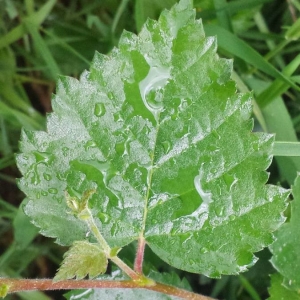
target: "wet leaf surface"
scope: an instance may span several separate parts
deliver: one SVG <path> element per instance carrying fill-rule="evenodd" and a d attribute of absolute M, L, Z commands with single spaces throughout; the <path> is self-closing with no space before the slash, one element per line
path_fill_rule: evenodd
<path fill-rule="evenodd" d="M 253 254 L 273 242 L 272 232 L 284 222 L 283 213 L 288 192 L 280 187 L 267 185 L 268 175 L 265 170 L 271 164 L 273 136 L 262 133 L 252 133 L 253 123 L 251 119 L 251 94 L 237 94 L 235 84 L 231 79 L 232 61 L 217 57 L 215 37 L 205 37 L 201 21 L 195 19 L 195 12 L 190 1 L 183 0 L 169 11 L 164 11 L 158 21 L 148 20 L 138 36 L 128 32 L 123 33 L 118 48 L 113 49 L 109 56 L 96 54 L 89 71 L 82 74 L 81 79 L 61 78 L 58 83 L 57 92 L 52 101 L 53 111 L 47 118 L 47 131 L 22 131 L 21 152 L 16 159 L 23 175 L 18 184 L 30 200 L 24 210 L 45 236 L 55 237 L 60 244 L 69 245 L 76 241 L 85 239 L 88 234 L 87 226 L 71 214 L 64 195 L 66 191 L 72 197 L 80 199 L 87 190 L 97 190 L 88 202 L 97 226 L 111 247 L 123 247 L 143 235 L 150 247 L 160 258 L 177 268 L 218 278 L 221 274 L 235 274 L 244 271 L 257 260 Z"/>

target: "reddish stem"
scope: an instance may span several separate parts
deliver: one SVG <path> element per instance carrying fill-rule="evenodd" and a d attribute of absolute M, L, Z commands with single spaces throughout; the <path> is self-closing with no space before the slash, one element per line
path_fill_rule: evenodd
<path fill-rule="evenodd" d="M 184 299 L 195 300 L 213 300 L 212 298 L 177 288 L 175 287 L 157 283 L 147 286 L 143 286 L 138 282 L 130 280 L 128 281 L 118 281 L 84 280 L 66 280 L 55 282 L 50 279 L 18 279 L 0 278 L 0 287 L 7 286 L 8 288 L 8 293 L 12 293 L 24 291 L 43 290 L 53 290 L 76 289 L 101 288 L 120 288 L 124 289 L 131 288 L 139 288 L 146 289 L 162 293 L 179 297 Z"/>
<path fill-rule="evenodd" d="M 143 272 L 142 267 L 143 269 L 143 264 L 144 254 L 146 242 L 143 236 L 141 236 L 138 241 L 138 245 L 137 250 L 134 267 L 134 269 L 137 273 L 142 274 Z"/>

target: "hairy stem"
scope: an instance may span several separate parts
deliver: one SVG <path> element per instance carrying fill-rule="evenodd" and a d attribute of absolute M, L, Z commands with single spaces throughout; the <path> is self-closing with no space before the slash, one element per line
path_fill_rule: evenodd
<path fill-rule="evenodd" d="M 124 272 L 131 278 L 136 281 L 137 281 L 141 280 L 141 276 L 138 274 L 133 270 L 126 264 L 125 264 L 123 260 L 116 256 L 114 256 L 110 258 L 111 260 L 112 261 Z"/>
<path fill-rule="evenodd" d="M 104 238 L 96 225 L 92 214 L 86 202 L 86 206 L 83 211 L 79 214 L 79 218 L 86 222 L 90 230 L 96 238 L 99 244 L 105 253 L 107 258 L 111 259 L 119 268 L 131 278 L 134 280 L 139 281 L 141 280 L 141 276 L 138 274 L 133 270 L 119 258 L 115 255 L 112 255 L 112 250 Z"/>
<path fill-rule="evenodd" d="M 144 287 L 141 283 L 131 280 L 127 281 L 118 281 L 84 280 L 65 280 L 57 282 L 54 282 L 50 279 L 16 279 L 0 278 L 0 291 L 7 287 L 7 293 L 12 293 L 24 291 L 43 290 L 54 290 L 77 289 L 100 288 L 120 288 L 124 289 L 131 288 L 141 288 L 179 297 L 183 299 L 196 300 L 213 300 L 212 298 L 170 286 L 158 283 L 155 283 L 149 286 L 145 285 Z M 7 295 L 0 292 L 0 297 L 4 297 Z"/>
<path fill-rule="evenodd" d="M 142 268 L 143 266 L 144 253 L 145 249 L 146 242 L 143 236 L 140 236 L 138 243 L 137 251 L 135 260 L 134 269 L 136 272 L 142 274 L 143 272 Z"/>

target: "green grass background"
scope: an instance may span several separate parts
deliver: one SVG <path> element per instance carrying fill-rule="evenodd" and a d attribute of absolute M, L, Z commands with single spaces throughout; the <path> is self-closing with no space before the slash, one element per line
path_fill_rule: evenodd
<path fill-rule="evenodd" d="M 53 277 L 65 250 L 55 244 L 51 240 L 38 235 L 36 228 L 31 225 L 22 210 L 23 195 L 17 188 L 16 178 L 20 176 L 15 165 L 14 154 L 18 152 L 18 141 L 22 127 L 29 129 L 44 129 L 46 113 L 51 112 L 51 96 L 55 91 L 55 82 L 59 75 L 78 77 L 89 65 L 95 52 L 108 53 L 113 47 L 118 45 L 118 39 L 124 29 L 138 33 L 148 17 L 156 19 L 164 8 L 170 8 L 177 0 L 23 0 L 0 0 L 0 276 L 36 278 Z M 300 167 L 300 146 L 298 139 L 300 128 L 300 77 L 299 73 L 300 55 L 300 0 L 194 0 L 198 18 L 202 18 L 206 34 L 210 36 L 217 36 L 220 57 L 234 58 L 234 70 L 232 78 L 237 82 L 237 89 L 243 92 L 253 90 L 254 98 L 253 109 L 255 121 L 255 130 L 276 133 L 276 143 L 274 149 L 275 159 L 270 169 L 270 182 L 288 187 L 292 184 Z M 260 258 L 259 262 L 249 271 L 239 276 L 225 276 L 218 280 L 212 280 L 200 275 L 173 270 L 148 251 L 146 253 L 147 269 L 154 265 L 159 271 L 176 271 L 179 276 L 188 280 L 195 291 L 214 297 L 226 299 L 264 299 L 268 297 L 269 276 L 274 270 L 269 262 L 270 254 L 265 250 L 257 254 Z M 44 293 L 38 292 L 10 295 L 6 299 L 64 299 L 61 292 Z M 130 247 L 123 254 L 129 259 L 134 254 Z"/>

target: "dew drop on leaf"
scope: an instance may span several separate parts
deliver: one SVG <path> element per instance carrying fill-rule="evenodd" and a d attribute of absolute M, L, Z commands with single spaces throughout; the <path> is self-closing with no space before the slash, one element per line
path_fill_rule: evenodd
<path fill-rule="evenodd" d="M 69 148 L 67 147 L 63 147 L 62 150 L 63 156 L 66 156 L 64 157 L 68 156 L 69 152 Z"/>
<path fill-rule="evenodd" d="M 125 143 L 123 142 L 119 142 L 121 143 L 116 143 L 115 148 L 116 153 L 121 156 L 124 154 L 125 150 Z"/>
<path fill-rule="evenodd" d="M 215 130 L 213 130 L 212 133 L 212 134 L 218 141 L 221 137 L 217 131 Z"/>
<path fill-rule="evenodd" d="M 105 108 L 105 107 L 103 103 L 96 103 L 94 109 L 94 115 L 98 117 L 100 117 L 104 115 L 106 111 Z"/>
<path fill-rule="evenodd" d="M 64 198 L 65 197 L 58 197 L 54 196 L 53 199 L 55 199 L 58 203 L 62 203 L 62 202 Z"/>
<path fill-rule="evenodd" d="M 170 68 L 162 67 L 151 67 L 149 71 L 147 76 L 139 83 L 139 87 L 142 99 L 145 105 L 152 113 L 157 120 L 158 112 L 162 109 L 163 105 L 161 99 L 157 99 L 155 94 L 155 90 L 164 87 L 168 80 L 170 76 Z"/>
<path fill-rule="evenodd" d="M 236 183 L 238 181 L 237 178 L 236 179 L 233 175 L 226 173 L 225 173 L 223 177 L 225 183 L 228 189 L 228 191 L 231 191 L 233 187 Z"/>
<path fill-rule="evenodd" d="M 86 143 L 84 147 L 87 152 L 89 149 L 97 146 L 95 142 L 91 140 L 87 142 Z"/>
<path fill-rule="evenodd" d="M 47 191 L 43 191 L 40 193 L 44 196 L 47 196 L 48 194 L 48 192 Z"/>
<path fill-rule="evenodd" d="M 98 216 L 100 220 L 103 224 L 105 224 L 109 223 L 110 220 L 110 216 L 108 214 L 104 213 L 99 213 Z"/>
<path fill-rule="evenodd" d="M 229 218 L 230 221 L 234 221 L 236 217 L 235 215 L 230 215 Z"/>
<path fill-rule="evenodd" d="M 44 173 L 43 176 L 45 180 L 50 181 L 52 177 L 51 176 L 50 174 Z"/>
<path fill-rule="evenodd" d="M 200 253 L 204 254 L 208 252 L 208 249 L 206 247 L 203 247 L 200 249 Z"/>
<path fill-rule="evenodd" d="M 57 194 L 58 192 L 59 191 L 55 188 L 49 188 L 48 191 L 50 194 Z"/>
<path fill-rule="evenodd" d="M 167 153 L 170 151 L 171 147 L 171 143 L 168 141 L 163 141 L 162 144 L 166 154 Z"/>
<path fill-rule="evenodd" d="M 215 212 L 218 217 L 219 217 L 223 216 L 224 212 L 224 207 L 220 206 L 218 206 L 215 208 Z"/>
<path fill-rule="evenodd" d="M 114 96 L 112 92 L 108 92 L 108 94 L 107 94 L 109 99 L 111 100 L 115 97 Z"/>

